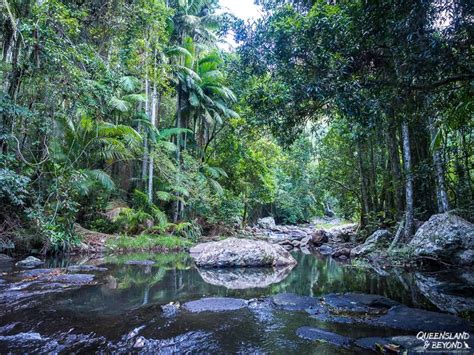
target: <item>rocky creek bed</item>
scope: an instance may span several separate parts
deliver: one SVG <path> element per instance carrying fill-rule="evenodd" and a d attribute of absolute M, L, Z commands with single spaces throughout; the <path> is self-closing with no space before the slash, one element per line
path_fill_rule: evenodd
<path fill-rule="evenodd" d="M 272 268 L 234 268 L 228 269 L 196 268 L 189 254 L 137 254 L 105 257 L 100 259 L 74 258 L 50 259 L 28 270 L 5 258 L 0 261 L 0 353 L 11 352 L 43 353 L 48 352 L 89 352 L 143 353 L 154 352 L 169 353 L 346 353 L 409 349 L 414 351 L 425 345 L 416 335 L 421 331 L 472 332 L 472 297 L 474 286 L 470 269 L 410 273 L 397 269 L 382 275 L 370 269 L 359 268 L 327 256 L 292 251 L 297 264 Z M 472 339 L 466 339 L 466 346 L 473 347 Z M 454 315 L 459 310 L 465 318 Z M 450 301 L 451 309 L 443 309 Z"/>

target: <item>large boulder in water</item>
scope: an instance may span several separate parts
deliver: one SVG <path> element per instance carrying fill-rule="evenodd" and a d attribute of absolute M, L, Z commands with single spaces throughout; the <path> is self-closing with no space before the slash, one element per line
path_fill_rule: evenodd
<path fill-rule="evenodd" d="M 282 266 L 293 265 L 297 263 L 290 253 L 279 245 L 273 244 L 263 241 L 233 238 L 229 238 L 222 241 L 199 244 L 190 250 L 191 255 L 194 259 L 197 266 L 204 267 L 235 267 Z"/>
<path fill-rule="evenodd" d="M 433 215 L 430 219 L 419 228 L 409 245 L 415 249 L 415 255 L 420 256 L 425 256 L 447 261 L 449 263 L 459 265 L 474 265 L 474 225 L 460 217 L 449 213 Z"/>
<path fill-rule="evenodd" d="M 383 249 L 389 246 L 392 239 L 392 234 L 387 230 L 378 230 L 368 237 L 364 243 L 356 247 L 351 250 L 350 255 L 352 258 L 356 257 L 360 257 L 381 249 Z"/>

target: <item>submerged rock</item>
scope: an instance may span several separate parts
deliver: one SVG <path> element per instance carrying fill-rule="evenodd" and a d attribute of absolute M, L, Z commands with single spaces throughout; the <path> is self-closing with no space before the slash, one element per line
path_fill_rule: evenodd
<path fill-rule="evenodd" d="M 460 217 L 449 213 L 434 215 L 419 228 L 409 245 L 414 249 L 415 255 L 420 256 L 425 256 L 446 261 L 451 264 L 460 265 L 474 265 L 474 225 Z"/>
<path fill-rule="evenodd" d="M 318 250 L 320 254 L 325 255 L 331 255 L 334 251 L 335 250 L 331 247 L 326 245 L 324 245 L 320 247 L 319 246 Z"/>
<path fill-rule="evenodd" d="M 423 346 L 424 344 L 423 340 L 419 340 L 414 336 L 396 336 L 394 337 L 389 337 L 385 338 L 381 337 L 373 337 L 357 339 L 354 344 L 359 347 L 365 349 L 380 352 L 400 352 L 403 350 L 420 352 L 424 352 Z"/>
<path fill-rule="evenodd" d="M 155 264 L 155 262 L 150 260 L 130 260 L 125 262 L 126 265 L 134 265 L 147 266 L 151 266 Z"/>
<path fill-rule="evenodd" d="M 107 268 L 102 267 L 98 267 L 94 265 L 72 265 L 67 268 L 67 271 L 74 272 L 82 272 L 84 271 L 89 272 L 93 272 L 97 271 L 98 272 L 107 271 Z"/>
<path fill-rule="evenodd" d="M 325 304 L 338 312 L 357 313 L 379 313 L 373 311 L 379 309 L 384 309 L 386 310 L 398 304 L 397 302 L 382 296 L 377 295 L 353 293 L 347 293 L 343 294 L 329 294 L 323 297 Z"/>
<path fill-rule="evenodd" d="M 247 302 L 242 299 L 230 298 L 215 297 L 211 298 L 205 298 L 193 301 L 187 302 L 183 304 L 183 308 L 188 311 L 193 313 L 208 312 L 215 312 L 232 311 L 241 309 L 247 307 Z"/>
<path fill-rule="evenodd" d="M 58 275 L 55 275 L 51 277 L 50 277 L 49 281 L 54 282 L 72 285 L 81 285 L 90 284 L 94 279 L 94 275 L 90 274 L 62 274 Z"/>
<path fill-rule="evenodd" d="M 195 260 L 197 266 L 204 267 L 238 267 L 261 266 L 282 266 L 293 265 L 297 263 L 293 256 L 281 246 L 262 241 L 233 238 L 229 238 L 222 241 L 200 244 L 191 249 L 191 255 Z"/>
<path fill-rule="evenodd" d="M 431 332 L 438 331 L 459 332 L 470 331 L 471 327 L 469 322 L 461 318 L 452 315 L 401 306 L 394 306 L 386 314 L 369 322 L 369 324 L 407 331 L 424 331 Z"/>
<path fill-rule="evenodd" d="M 474 298 L 471 297 L 474 293 L 474 286 L 473 273 L 468 270 L 458 270 L 456 271 L 443 272 L 426 274 L 420 273 L 415 273 L 415 283 L 419 291 L 432 303 L 440 310 L 455 314 L 462 313 L 474 314 Z"/>
<path fill-rule="evenodd" d="M 285 279 L 290 273 L 294 265 L 275 268 L 257 268 L 215 269 L 198 269 L 200 275 L 205 282 L 213 285 L 226 287 L 228 289 L 265 288 L 272 284 L 278 283 Z"/>
<path fill-rule="evenodd" d="M 356 247 L 351 250 L 350 255 L 353 258 L 360 257 L 381 249 L 385 249 L 389 246 L 392 239 L 392 234 L 387 230 L 378 230 L 368 237 L 364 243 Z"/>
<path fill-rule="evenodd" d="M 63 271 L 62 270 L 58 268 L 49 268 L 41 269 L 36 269 L 23 271 L 19 273 L 20 276 L 24 278 L 44 278 L 50 276 L 54 274 L 59 274 Z"/>
<path fill-rule="evenodd" d="M 4 263 L 11 262 L 14 260 L 13 258 L 5 254 L 1 254 L 0 252 L 0 263 Z"/>
<path fill-rule="evenodd" d="M 297 329 L 297 335 L 302 338 L 314 341 L 322 341 L 327 342 L 340 347 L 348 347 L 351 343 L 352 340 L 350 338 L 334 333 L 316 328 L 308 327 L 301 327 Z"/>
<path fill-rule="evenodd" d="M 35 257 L 31 256 L 30 256 L 25 259 L 20 261 L 15 264 L 17 267 L 28 268 L 33 268 L 43 264 L 45 263 L 41 260 Z"/>
<path fill-rule="evenodd" d="M 278 307 L 285 310 L 298 311 L 306 311 L 311 314 L 321 312 L 323 308 L 319 299 L 313 297 L 307 296 L 302 296 L 294 294 L 288 293 L 281 293 L 283 294 L 278 294 L 272 297 L 273 303 Z"/>
<path fill-rule="evenodd" d="M 118 346 L 109 343 L 107 347 L 107 352 L 118 353 L 129 353 L 152 354 L 156 353 L 163 354 L 180 354 L 209 353 L 219 353 L 219 345 L 211 338 L 211 333 L 200 331 L 189 331 L 189 332 L 167 339 L 155 339 L 142 336 L 134 337 L 118 344 Z"/>

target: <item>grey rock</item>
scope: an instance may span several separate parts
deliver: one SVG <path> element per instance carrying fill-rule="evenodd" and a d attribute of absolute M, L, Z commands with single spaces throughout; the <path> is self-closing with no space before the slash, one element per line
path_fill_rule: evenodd
<path fill-rule="evenodd" d="M 425 256 L 442 260 L 457 265 L 474 265 L 474 225 L 460 217 L 449 213 L 434 215 L 419 228 L 414 237 L 409 244 L 415 251 L 415 255 L 420 256 Z"/>
<path fill-rule="evenodd" d="M 385 314 L 378 318 L 368 321 L 369 324 L 407 331 L 441 331 L 458 332 L 471 331 L 471 324 L 466 320 L 452 315 L 419 309 L 411 308 L 404 306 L 394 306 Z"/>
<path fill-rule="evenodd" d="M 0 263 L 6 263 L 13 262 L 14 260 L 13 258 L 5 254 L 0 254 Z"/>
<path fill-rule="evenodd" d="M 233 311 L 248 307 L 247 306 L 247 302 L 242 299 L 214 297 L 216 298 L 205 298 L 198 300 L 187 302 L 183 305 L 183 308 L 188 311 L 193 313 L 208 312 L 214 312 Z"/>
<path fill-rule="evenodd" d="M 80 285 L 87 284 L 91 283 L 94 279 L 94 275 L 90 274 L 67 274 L 63 273 L 63 270 L 56 268 L 50 269 L 37 269 L 24 271 L 19 274 L 23 277 L 29 279 L 33 278 L 38 281 L 47 283 L 44 285 L 48 288 L 58 288 L 55 286 L 62 286 L 59 284 Z"/>
<path fill-rule="evenodd" d="M 325 231 L 328 236 L 329 240 L 335 242 L 339 241 L 343 241 L 347 242 L 351 240 L 356 234 L 356 232 L 358 225 L 356 224 L 349 224 L 347 225 L 337 226 L 329 229 Z"/>
<path fill-rule="evenodd" d="M 319 299 L 313 297 L 307 296 L 302 296 L 294 294 L 288 293 L 281 293 L 283 294 L 278 294 L 272 297 L 272 301 L 277 307 L 285 310 L 298 311 L 306 311 L 311 314 L 319 313 L 323 311 L 323 308 Z"/>
<path fill-rule="evenodd" d="M 309 236 L 307 236 L 301 240 L 301 247 L 307 246 L 310 242 L 311 241 L 311 237 Z"/>
<path fill-rule="evenodd" d="M 293 257 L 289 252 L 279 245 L 273 244 L 263 241 L 233 238 L 229 238 L 222 241 L 206 243 L 191 251 L 191 255 L 194 259 L 197 266 L 204 267 L 239 267 L 262 266 L 282 266 L 293 265 L 297 263 Z"/>
<path fill-rule="evenodd" d="M 180 307 L 180 306 L 179 302 L 173 303 L 172 301 L 171 303 L 164 305 L 161 306 L 161 308 L 163 312 L 164 317 L 169 318 L 176 316 L 178 314 Z"/>
<path fill-rule="evenodd" d="M 351 249 L 343 247 L 341 247 L 337 249 L 330 255 L 334 258 L 338 258 L 342 256 L 349 257 L 351 250 Z"/>
<path fill-rule="evenodd" d="M 384 249 L 389 246 L 392 239 L 392 234 L 387 230 L 378 230 L 368 237 L 364 243 L 356 247 L 351 250 L 350 255 L 353 258 L 361 257 L 366 255 L 377 250 Z"/>
<path fill-rule="evenodd" d="M 288 266 L 275 268 L 242 268 L 208 269 L 210 268 L 202 269 L 203 268 L 198 269 L 200 275 L 206 283 L 218 286 L 222 286 L 229 289 L 265 288 L 273 284 L 278 283 L 285 279 L 290 273 L 294 266 L 293 264 Z"/>
<path fill-rule="evenodd" d="M 107 271 L 107 268 L 95 266 L 96 265 L 72 265 L 67 268 L 67 271 L 74 272 L 93 272 L 97 271 L 98 272 Z"/>
<path fill-rule="evenodd" d="M 264 217 L 266 218 L 262 218 L 258 219 L 257 224 L 258 227 L 265 229 L 272 229 L 276 227 L 276 225 L 275 221 L 273 217 Z"/>
<path fill-rule="evenodd" d="M 45 263 L 41 260 L 35 257 L 31 256 L 30 256 L 25 259 L 20 261 L 15 264 L 17 267 L 28 268 L 33 268 L 41 265 Z"/>
<path fill-rule="evenodd" d="M 302 253 L 307 255 L 311 254 L 311 251 L 305 246 L 301 247 L 300 249 Z"/>
<path fill-rule="evenodd" d="M 474 280 L 472 280 L 472 272 L 460 270 L 454 271 L 424 274 L 419 272 L 415 273 L 415 283 L 419 291 L 433 304 L 442 311 L 457 314 L 462 312 L 468 314 L 474 314 L 474 299 L 472 296 L 474 293 Z"/>
<path fill-rule="evenodd" d="M 365 349 L 380 352 L 380 346 L 382 347 L 389 344 L 392 344 L 400 346 L 400 350 L 414 351 L 423 350 L 423 346 L 424 342 L 416 338 L 416 336 L 397 336 L 393 337 L 389 337 L 385 338 L 381 337 L 373 337 L 357 339 L 354 344 L 359 347 Z"/>
<path fill-rule="evenodd" d="M 50 281 L 53 282 L 63 283 L 71 285 L 83 285 L 91 283 L 94 279 L 94 275 L 90 274 L 62 274 L 58 275 L 54 275 L 50 277 Z"/>
<path fill-rule="evenodd" d="M 155 262 L 150 260 L 130 260 L 125 262 L 126 265 L 133 265 L 146 266 L 150 266 L 155 264 Z"/>
<path fill-rule="evenodd" d="M 352 341 L 350 338 L 334 333 L 316 328 L 308 327 L 301 327 L 297 329 L 297 335 L 302 338 L 314 341 L 324 341 L 340 347 L 349 347 Z"/>
<path fill-rule="evenodd" d="M 325 245 L 324 245 L 320 247 L 319 248 L 318 250 L 320 254 L 325 255 L 331 255 L 334 251 L 334 249 L 329 246 Z"/>
<path fill-rule="evenodd" d="M 323 244 L 328 242 L 329 240 L 328 234 L 323 230 L 318 230 L 314 232 L 311 237 L 311 243 L 315 246 L 320 246 Z"/>
<path fill-rule="evenodd" d="M 295 247 L 299 247 L 301 246 L 301 242 L 297 240 L 293 240 L 292 242 L 291 240 L 291 245 L 293 245 Z"/>
<path fill-rule="evenodd" d="M 42 278 L 50 276 L 54 274 L 58 274 L 61 273 L 61 269 L 57 268 L 50 268 L 48 269 L 38 269 L 28 270 L 20 272 L 20 276 L 27 278 Z"/>
<path fill-rule="evenodd" d="M 303 231 L 298 229 L 294 229 L 287 232 L 288 236 L 294 240 L 300 241 L 308 237 L 308 235 L 307 233 Z"/>
<path fill-rule="evenodd" d="M 325 304 L 335 310 L 339 313 L 343 312 L 358 313 L 371 313 L 371 311 L 376 311 L 372 313 L 378 313 L 377 309 L 389 309 L 394 306 L 398 305 L 398 303 L 390 299 L 377 295 L 366 294 L 350 293 L 343 294 L 329 294 L 324 297 Z"/>

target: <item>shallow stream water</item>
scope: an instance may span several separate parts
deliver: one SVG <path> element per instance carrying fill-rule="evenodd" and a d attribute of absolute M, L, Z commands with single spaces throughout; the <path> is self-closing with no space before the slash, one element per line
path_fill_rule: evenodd
<path fill-rule="evenodd" d="M 352 338 L 379 337 L 414 334 L 410 332 L 375 326 L 346 323 L 323 322 L 302 312 L 251 307 L 223 312 L 188 312 L 179 307 L 189 301 L 210 297 L 230 297 L 248 300 L 286 293 L 317 297 L 332 293 L 352 292 L 381 295 L 410 307 L 437 310 L 436 302 L 429 301 L 417 284 L 420 275 L 396 270 L 382 277 L 373 271 L 339 263 L 330 258 L 294 253 L 299 264 L 292 269 L 274 271 L 266 269 L 202 270 L 196 269 L 187 253 L 172 254 L 138 254 L 111 256 L 96 260 L 82 260 L 75 258 L 49 259 L 47 268 L 65 268 L 85 262 L 90 265 L 98 265 L 107 270 L 80 272 L 95 275 L 93 284 L 48 293 L 43 286 L 33 297 L 16 298 L 14 302 L 8 300 L 12 293 L 29 289 L 25 281 L 14 283 L 11 279 L 19 270 L 11 266 L 0 266 L 0 296 L 4 295 L 0 315 L 0 353 L 13 352 L 127 352 L 154 351 L 164 353 L 312 353 L 325 354 L 365 352 L 352 347 L 342 347 L 326 342 L 316 342 L 298 337 L 296 330 L 304 326 L 316 327 Z M 474 294 L 472 285 L 459 281 L 463 286 L 446 290 L 455 298 L 457 293 L 463 296 Z M 455 287 L 459 273 L 444 275 Z M 173 303 L 168 309 L 162 305 Z"/>

